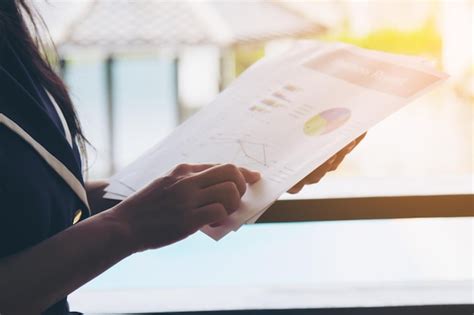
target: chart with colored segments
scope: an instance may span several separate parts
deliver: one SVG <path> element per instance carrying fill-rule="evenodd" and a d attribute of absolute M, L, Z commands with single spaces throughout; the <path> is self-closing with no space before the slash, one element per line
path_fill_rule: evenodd
<path fill-rule="evenodd" d="M 315 136 L 329 133 L 335 130 L 343 125 L 350 119 L 351 113 L 349 109 L 345 108 L 331 108 L 320 113 L 310 118 L 304 125 L 303 129 L 305 134 L 309 136 Z"/>

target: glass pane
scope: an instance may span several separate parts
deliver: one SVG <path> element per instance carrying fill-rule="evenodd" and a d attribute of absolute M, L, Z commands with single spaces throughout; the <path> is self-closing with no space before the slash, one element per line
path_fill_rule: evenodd
<path fill-rule="evenodd" d="M 88 146 L 88 176 L 91 178 L 106 177 L 109 166 L 107 141 L 108 137 L 106 125 L 108 120 L 106 111 L 104 75 L 102 60 L 98 57 L 71 56 L 66 68 L 65 79 L 69 87 L 71 96 L 76 107 L 85 134 L 92 146 Z"/>
<path fill-rule="evenodd" d="M 177 122 L 177 110 L 175 92 L 176 87 L 175 80 L 175 65 L 172 59 L 153 57 L 121 58 L 116 61 L 114 71 L 115 75 L 114 80 L 116 106 L 115 111 L 115 124 L 114 128 L 116 145 L 115 152 L 116 167 L 120 168 L 131 162 L 147 149 L 171 132 Z"/>
<path fill-rule="evenodd" d="M 199 46 L 190 48 L 183 49 L 180 55 L 179 79 L 180 95 L 180 99 L 184 106 L 192 108 L 195 107 L 200 107 L 211 102 L 218 92 L 219 88 L 219 49 L 214 46 Z"/>

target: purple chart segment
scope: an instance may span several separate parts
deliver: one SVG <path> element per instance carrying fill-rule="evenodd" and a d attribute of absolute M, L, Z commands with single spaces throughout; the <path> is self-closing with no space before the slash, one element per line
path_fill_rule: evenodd
<path fill-rule="evenodd" d="M 331 132 L 337 129 L 346 123 L 351 117 L 351 113 L 349 109 L 345 108 L 333 108 L 324 111 L 312 117 L 305 122 L 303 129 L 304 133 L 309 136 L 314 136 L 323 135 Z"/>

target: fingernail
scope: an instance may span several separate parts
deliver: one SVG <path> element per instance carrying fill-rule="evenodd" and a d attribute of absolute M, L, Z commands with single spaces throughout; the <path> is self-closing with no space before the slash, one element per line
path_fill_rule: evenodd
<path fill-rule="evenodd" d="M 261 173 L 257 171 L 253 171 L 253 172 L 256 176 L 261 177 Z"/>
<path fill-rule="evenodd" d="M 348 150 L 350 151 L 354 149 L 356 145 L 356 142 L 352 141 L 354 142 L 350 142 L 352 143 L 348 146 Z"/>
<path fill-rule="evenodd" d="M 252 184 L 258 182 L 262 177 L 260 173 L 255 171 L 252 171 L 253 180 L 252 178 L 249 183 L 250 184 Z"/>

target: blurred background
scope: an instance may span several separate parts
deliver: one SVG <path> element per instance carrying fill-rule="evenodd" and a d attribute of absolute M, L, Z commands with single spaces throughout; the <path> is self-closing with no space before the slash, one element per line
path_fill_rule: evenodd
<path fill-rule="evenodd" d="M 362 143 L 348 156 L 339 169 L 295 196 L 286 195 L 281 198 L 308 198 L 456 194 L 472 193 L 474 97 L 473 32 L 474 0 L 305 1 L 251 1 L 55 0 L 29 0 L 34 2 L 44 18 L 59 52 L 58 69 L 68 85 L 90 144 L 88 178 L 104 178 L 122 168 L 169 134 L 175 127 L 214 99 L 216 95 L 249 66 L 264 56 L 283 52 L 299 39 L 346 42 L 366 48 L 422 57 L 451 76 L 448 81 L 371 129 Z M 133 300 L 130 292 L 137 292 L 140 307 L 161 301 L 163 309 L 174 303 L 185 309 L 197 303 L 203 304 L 236 299 L 227 288 L 245 293 L 246 301 L 254 301 L 258 307 L 268 307 L 259 299 L 266 294 L 276 298 L 271 306 L 300 296 L 306 303 L 334 296 L 334 301 L 365 291 L 371 303 L 387 293 L 389 305 L 403 293 L 419 297 L 410 288 L 430 288 L 432 281 L 472 281 L 472 221 L 422 219 L 407 220 L 336 221 L 280 224 L 261 224 L 246 226 L 217 243 L 198 233 L 182 242 L 159 250 L 134 255 L 85 286 L 70 298 L 73 309 L 89 312 L 118 310 L 124 312 L 123 303 Z"/>
<path fill-rule="evenodd" d="M 109 176 L 135 159 L 147 149 L 165 137 L 179 124 L 208 103 L 246 68 L 263 56 L 282 53 L 298 38 L 347 42 L 366 48 L 424 57 L 451 76 L 447 82 L 373 128 L 357 149 L 351 153 L 337 171 L 330 174 L 318 185 L 306 188 L 297 198 L 317 198 L 345 196 L 459 194 L 472 192 L 473 158 L 473 103 L 474 99 L 473 30 L 474 1 L 465 0 L 329 1 L 197 1 L 109 0 L 33 0 L 48 26 L 59 53 L 58 69 L 69 87 L 90 144 L 88 178 L 101 178 Z"/>

